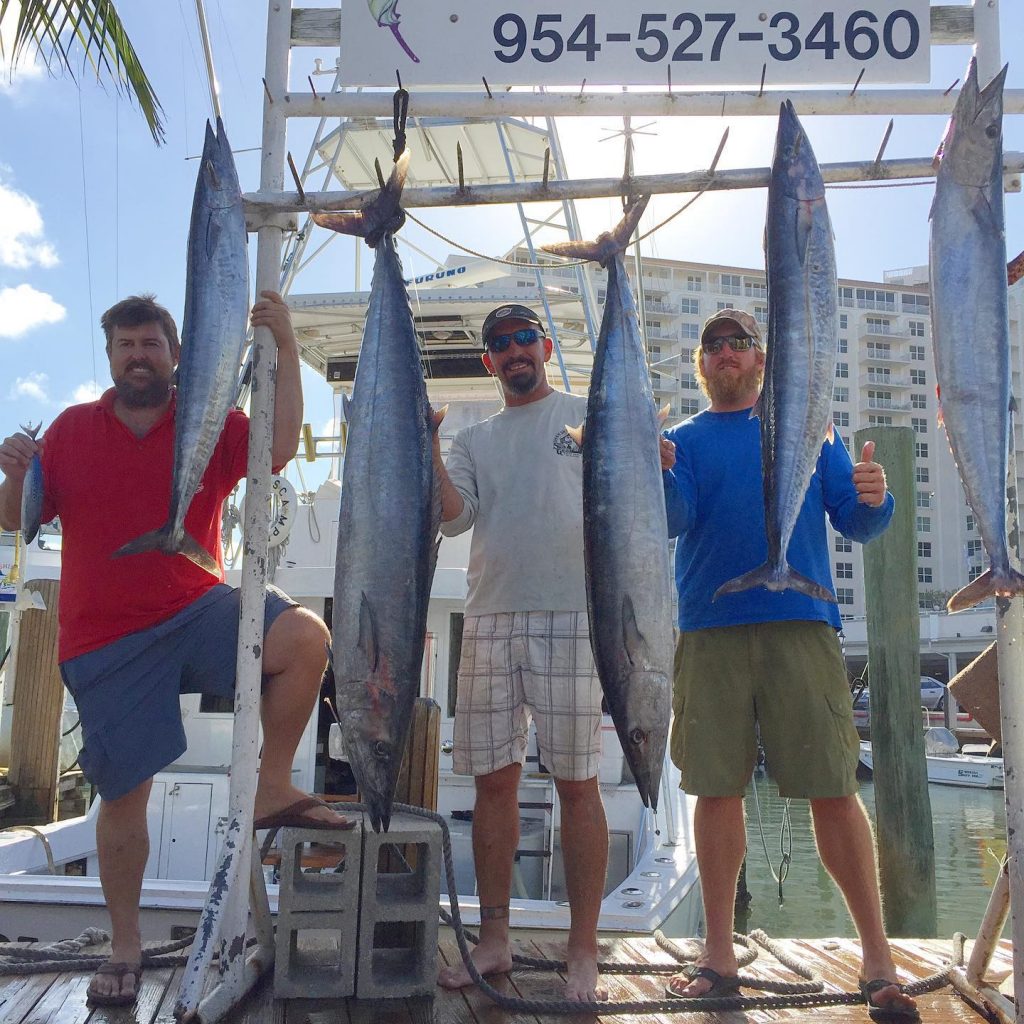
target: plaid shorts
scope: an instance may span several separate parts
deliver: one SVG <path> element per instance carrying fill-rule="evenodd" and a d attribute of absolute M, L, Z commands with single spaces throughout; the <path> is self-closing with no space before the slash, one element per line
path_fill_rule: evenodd
<path fill-rule="evenodd" d="M 541 761 L 557 779 L 581 781 L 596 777 L 600 758 L 601 688 L 593 662 L 586 612 L 531 611 L 465 617 L 455 719 L 453 769 L 459 775 L 485 775 L 514 763 L 525 764 L 530 720 L 535 722 Z"/>

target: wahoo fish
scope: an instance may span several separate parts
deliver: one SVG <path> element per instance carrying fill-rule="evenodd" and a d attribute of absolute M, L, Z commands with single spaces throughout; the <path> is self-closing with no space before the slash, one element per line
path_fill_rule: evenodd
<path fill-rule="evenodd" d="M 232 154 L 222 123 L 218 117 L 216 135 L 207 121 L 205 142 L 194 195 L 188 244 L 186 289 L 177 390 L 173 476 L 168 521 L 161 527 L 137 538 L 116 551 L 114 557 L 156 550 L 168 555 L 181 554 L 216 576 L 220 574 L 217 560 L 185 530 L 184 521 L 222 431 L 237 392 L 238 373 L 247 335 L 248 295 L 247 236 L 240 188 Z"/>
<path fill-rule="evenodd" d="M 1011 567 L 1006 532 L 1006 482 L 1011 429 L 1010 355 L 1002 174 L 1002 96 L 1006 67 L 981 91 L 973 58 L 939 151 L 936 187 L 930 214 L 930 279 L 934 357 L 943 419 L 949 443 L 991 567 L 949 598 L 948 611 L 960 611 L 988 598 L 1024 593 L 1024 577 Z"/>
<path fill-rule="evenodd" d="M 636 309 L 622 255 L 650 198 L 645 196 L 631 203 L 618 227 L 594 241 L 561 243 L 543 247 L 554 254 L 598 261 L 608 271 L 607 294 L 594 362 L 584 427 L 569 429 L 582 450 L 585 567 L 591 645 L 600 681 L 620 742 L 644 804 L 656 810 L 671 711 L 673 640 L 671 576 L 663 481 L 659 453 L 660 426 L 665 416 L 656 410 Z"/>
<path fill-rule="evenodd" d="M 37 451 L 30 461 L 24 480 L 21 507 L 21 531 L 26 544 L 31 544 L 39 532 L 44 495 L 44 482 L 40 456 Z M 22 430 L 35 440 L 42 425 L 41 421 L 36 427 L 22 425 Z"/>
<path fill-rule="evenodd" d="M 795 590 L 816 599 L 836 603 L 830 590 L 794 570 L 786 560 L 789 543 L 825 437 L 833 439 L 830 411 L 837 352 L 838 323 L 837 310 L 838 289 L 832 230 L 826 205 L 824 185 L 815 155 L 789 100 L 781 106 L 768 194 L 765 240 L 769 319 L 764 384 L 750 417 L 760 417 L 764 509 L 768 554 L 766 563 L 721 585 L 713 598 L 761 586 L 773 591 Z"/>
<path fill-rule="evenodd" d="M 394 792 L 405 752 L 414 701 L 419 691 L 429 595 L 437 556 L 441 504 L 433 470 L 432 449 L 435 420 L 428 403 L 415 326 L 394 236 L 405 220 L 399 202 L 409 163 L 408 151 L 401 156 L 380 196 L 358 214 L 313 214 L 318 225 L 364 238 L 375 251 L 375 266 L 351 399 L 343 401 L 348 429 L 339 517 L 331 644 L 338 714 L 347 755 L 375 831 L 388 830 Z"/>

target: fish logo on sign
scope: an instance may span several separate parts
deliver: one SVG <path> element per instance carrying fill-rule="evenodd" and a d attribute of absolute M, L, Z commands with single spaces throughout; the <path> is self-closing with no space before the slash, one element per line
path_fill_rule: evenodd
<path fill-rule="evenodd" d="M 379 27 L 389 27 L 397 41 L 409 58 L 416 63 L 420 62 L 404 39 L 399 29 L 401 17 L 397 12 L 398 0 L 368 0 L 370 12 Z"/>

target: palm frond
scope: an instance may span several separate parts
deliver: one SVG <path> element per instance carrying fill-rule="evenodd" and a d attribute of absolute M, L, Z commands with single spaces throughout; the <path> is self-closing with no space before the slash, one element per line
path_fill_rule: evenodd
<path fill-rule="evenodd" d="M 20 0 L 0 0 L 0 25 L 17 10 L 18 18 L 9 54 L 5 54 L 0 41 L 0 56 L 8 58 L 12 67 L 30 50 L 39 53 L 51 74 L 57 66 L 75 78 L 71 60 L 75 49 L 80 49 L 85 63 L 91 65 L 100 81 L 105 77 L 113 81 L 118 90 L 135 98 L 157 145 L 162 142 L 165 134 L 162 119 L 162 109 L 154 90 L 138 58 L 112 0 Z"/>

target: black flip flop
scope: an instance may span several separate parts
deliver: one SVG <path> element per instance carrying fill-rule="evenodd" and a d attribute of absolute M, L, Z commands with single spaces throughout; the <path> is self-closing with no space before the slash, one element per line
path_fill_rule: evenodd
<path fill-rule="evenodd" d="M 915 1008 L 905 1007 L 898 1004 L 879 1005 L 872 1001 L 872 995 L 886 988 L 895 987 L 901 992 L 905 991 L 904 987 L 899 983 L 893 980 L 882 978 L 878 978 L 867 981 L 863 980 L 859 981 L 860 994 L 868 1008 L 870 1019 L 878 1024 L 911 1024 L 921 1020 L 919 1011 Z"/>
<path fill-rule="evenodd" d="M 740 979 L 738 975 L 723 975 L 707 966 L 685 968 L 680 972 L 691 981 L 701 978 L 711 981 L 711 988 L 706 992 L 698 996 L 686 996 L 676 992 L 667 984 L 665 988 L 666 994 L 671 998 L 689 999 L 719 998 L 738 994 L 740 986 Z"/>

